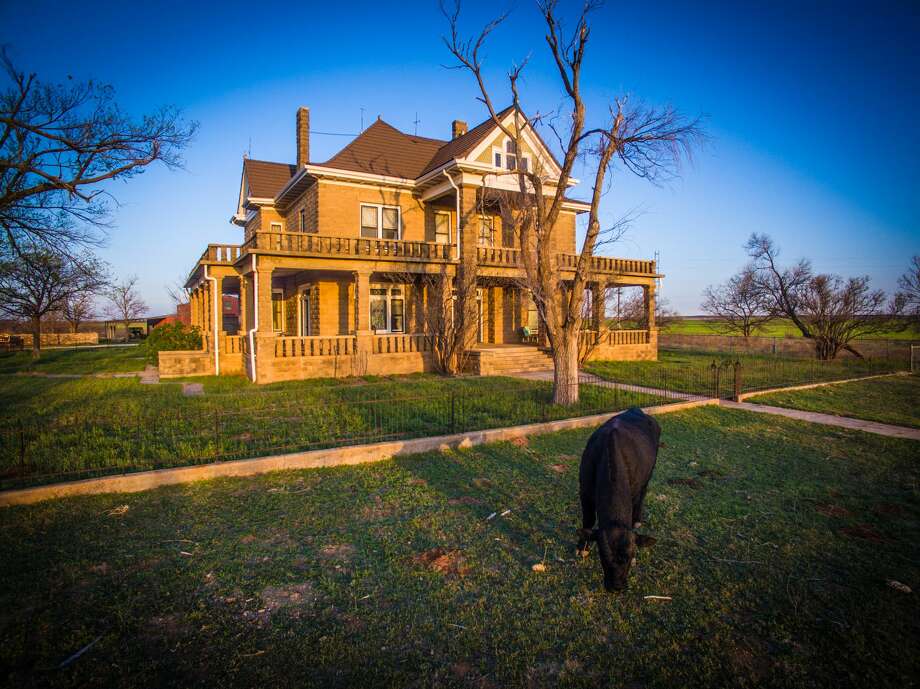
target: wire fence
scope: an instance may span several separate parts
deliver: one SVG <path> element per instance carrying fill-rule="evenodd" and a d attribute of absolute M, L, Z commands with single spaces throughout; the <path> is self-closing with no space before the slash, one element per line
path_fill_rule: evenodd
<path fill-rule="evenodd" d="M 268 390 L 250 387 L 193 398 L 173 396 L 157 404 L 141 404 L 133 409 L 110 409 L 104 414 L 90 407 L 55 416 L 8 416 L 0 419 L 0 489 L 128 472 L 248 458 L 272 454 L 450 434 L 589 415 L 612 413 L 631 407 L 709 398 L 736 398 L 741 392 L 891 372 L 900 364 L 879 360 L 840 364 L 794 360 L 750 360 L 713 358 L 708 364 L 674 365 L 662 362 L 644 367 L 624 367 L 620 373 L 582 376 L 577 403 L 567 405 L 553 404 L 552 383 L 511 378 L 469 378 L 359 384 L 337 381 L 309 388 L 293 386 Z"/>

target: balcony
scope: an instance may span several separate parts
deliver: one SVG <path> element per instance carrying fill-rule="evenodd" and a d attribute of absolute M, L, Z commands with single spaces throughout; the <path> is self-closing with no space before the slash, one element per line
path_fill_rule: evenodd
<path fill-rule="evenodd" d="M 255 233 L 242 247 L 243 253 L 258 252 L 310 257 L 430 262 L 450 262 L 454 260 L 453 245 L 415 241 L 358 238 L 325 236 L 311 233 L 259 231 Z"/>

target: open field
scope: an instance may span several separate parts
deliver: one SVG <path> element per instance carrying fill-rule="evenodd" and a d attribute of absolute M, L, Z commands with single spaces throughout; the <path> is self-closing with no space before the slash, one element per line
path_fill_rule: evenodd
<path fill-rule="evenodd" d="M 8 376 L 0 380 L 0 488 L 82 478 L 114 472 L 141 470 L 350 444 L 446 434 L 621 410 L 633 405 L 646 406 L 662 401 L 658 396 L 585 385 L 578 405 L 564 408 L 551 404 L 551 383 L 497 377 L 446 378 L 433 375 L 414 375 L 380 379 L 310 380 L 255 386 L 241 377 L 203 378 L 204 396 L 183 396 L 181 384 L 142 385 L 135 379 L 69 379 Z"/>
<path fill-rule="evenodd" d="M 749 402 L 870 420 L 903 426 L 920 427 L 920 376 L 891 377 L 796 391 L 780 392 L 749 398 Z"/>
<path fill-rule="evenodd" d="M 24 372 L 38 372 L 52 374 L 80 374 L 113 373 L 141 371 L 145 368 L 146 363 L 145 359 L 146 351 L 143 345 L 134 346 L 97 348 L 83 347 L 44 349 L 38 361 L 33 361 L 30 351 L 0 353 L 0 374 L 6 374 Z"/>
<path fill-rule="evenodd" d="M 702 335 L 728 334 L 718 319 L 685 319 L 677 318 L 670 322 L 663 328 L 661 332 L 676 334 Z M 753 335 L 768 337 L 801 337 L 800 330 L 788 319 L 777 319 L 755 329 Z M 879 339 L 920 340 L 920 332 L 915 325 L 904 330 L 893 328 L 884 332 L 872 335 L 869 339 Z"/>
<path fill-rule="evenodd" d="M 734 377 L 733 363 L 737 361 L 741 364 L 741 392 L 786 386 L 859 377 L 903 369 L 903 363 L 876 359 L 861 360 L 852 358 L 829 361 L 777 357 L 769 355 L 743 355 L 723 353 L 661 350 L 658 361 L 647 362 L 592 361 L 583 365 L 585 370 L 606 380 L 706 395 L 730 396 L 733 391 Z M 718 375 L 711 368 L 712 364 L 721 365 Z"/>
<path fill-rule="evenodd" d="M 605 594 L 595 553 L 587 561 L 573 557 L 578 459 L 589 430 L 533 437 L 528 445 L 500 444 L 354 467 L 271 474 L 252 479 L 224 479 L 136 494 L 71 499 L 0 510 L 0 606 L 0 676 L 9 687 L 257 686 L 704 687 L 718 686 L 905 687 L 916 679 L 917 589 L 920 578 L 920 466 L 916 463 L 917 444 L 731 410 L 708 408 L 661 416 L 664 444 L 649 492 L 644 531 L 660 539 L 653 548 L 641 551 L 627 593 Z M 95 645 L 63 670 L 57 665 L 93 641 Z M 914 587 L 913 595 L 895 590 L 890 579 Z M 535 573 L 530 566 L 545 559 L 547 572 Z"/>

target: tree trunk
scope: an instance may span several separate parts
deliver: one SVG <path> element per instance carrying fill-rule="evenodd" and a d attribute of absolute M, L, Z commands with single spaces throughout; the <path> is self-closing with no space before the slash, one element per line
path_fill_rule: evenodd
<path fill-rule="evenodd" d="M 32 359 L 39 359 L 41 352 L 41 318 L 37 316 L 33 316 L 31 319 L 32 329 Z"/>
<path fill-rule="evenodd" d="M 578 361 L 579 357 L 578 336 L 577 332 L 563 334 L 557 339 L 558 343 L 553 349 L 554 376 L 553 404 L 570 405 L 577 403 L 579 399 L 579 370 Z"/>

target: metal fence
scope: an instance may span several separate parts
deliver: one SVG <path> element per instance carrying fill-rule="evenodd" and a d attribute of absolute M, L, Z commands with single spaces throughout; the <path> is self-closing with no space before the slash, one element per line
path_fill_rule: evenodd
<path fill-rule="evenodd" d="M 897 363 L 878 361 L 841 363 L 774 360 L 715 359 L 704 365 L 651 364 L 600 377 L 583 373 L 578 403 L 562 406 L 552 402 L 552 383 L 508 378 L 421 379 L 416 394 L 406 394 L 405 384 L 395 387 L 392 382 L 356 384 L 338 381 L 308 389 L 299 387 L 213 393 L 168 405 L 148 405 L 135 412 L 80 411 L 53 418 L 27 417 L 0 419 L 0 489 L 103 475 L 375 442 L 433 436 L 620 411 L 631 406 L 645 406 L 705 398 L 736 398 L 739 393 L 773 387 L 864 376 L 897 370 Z"/>

